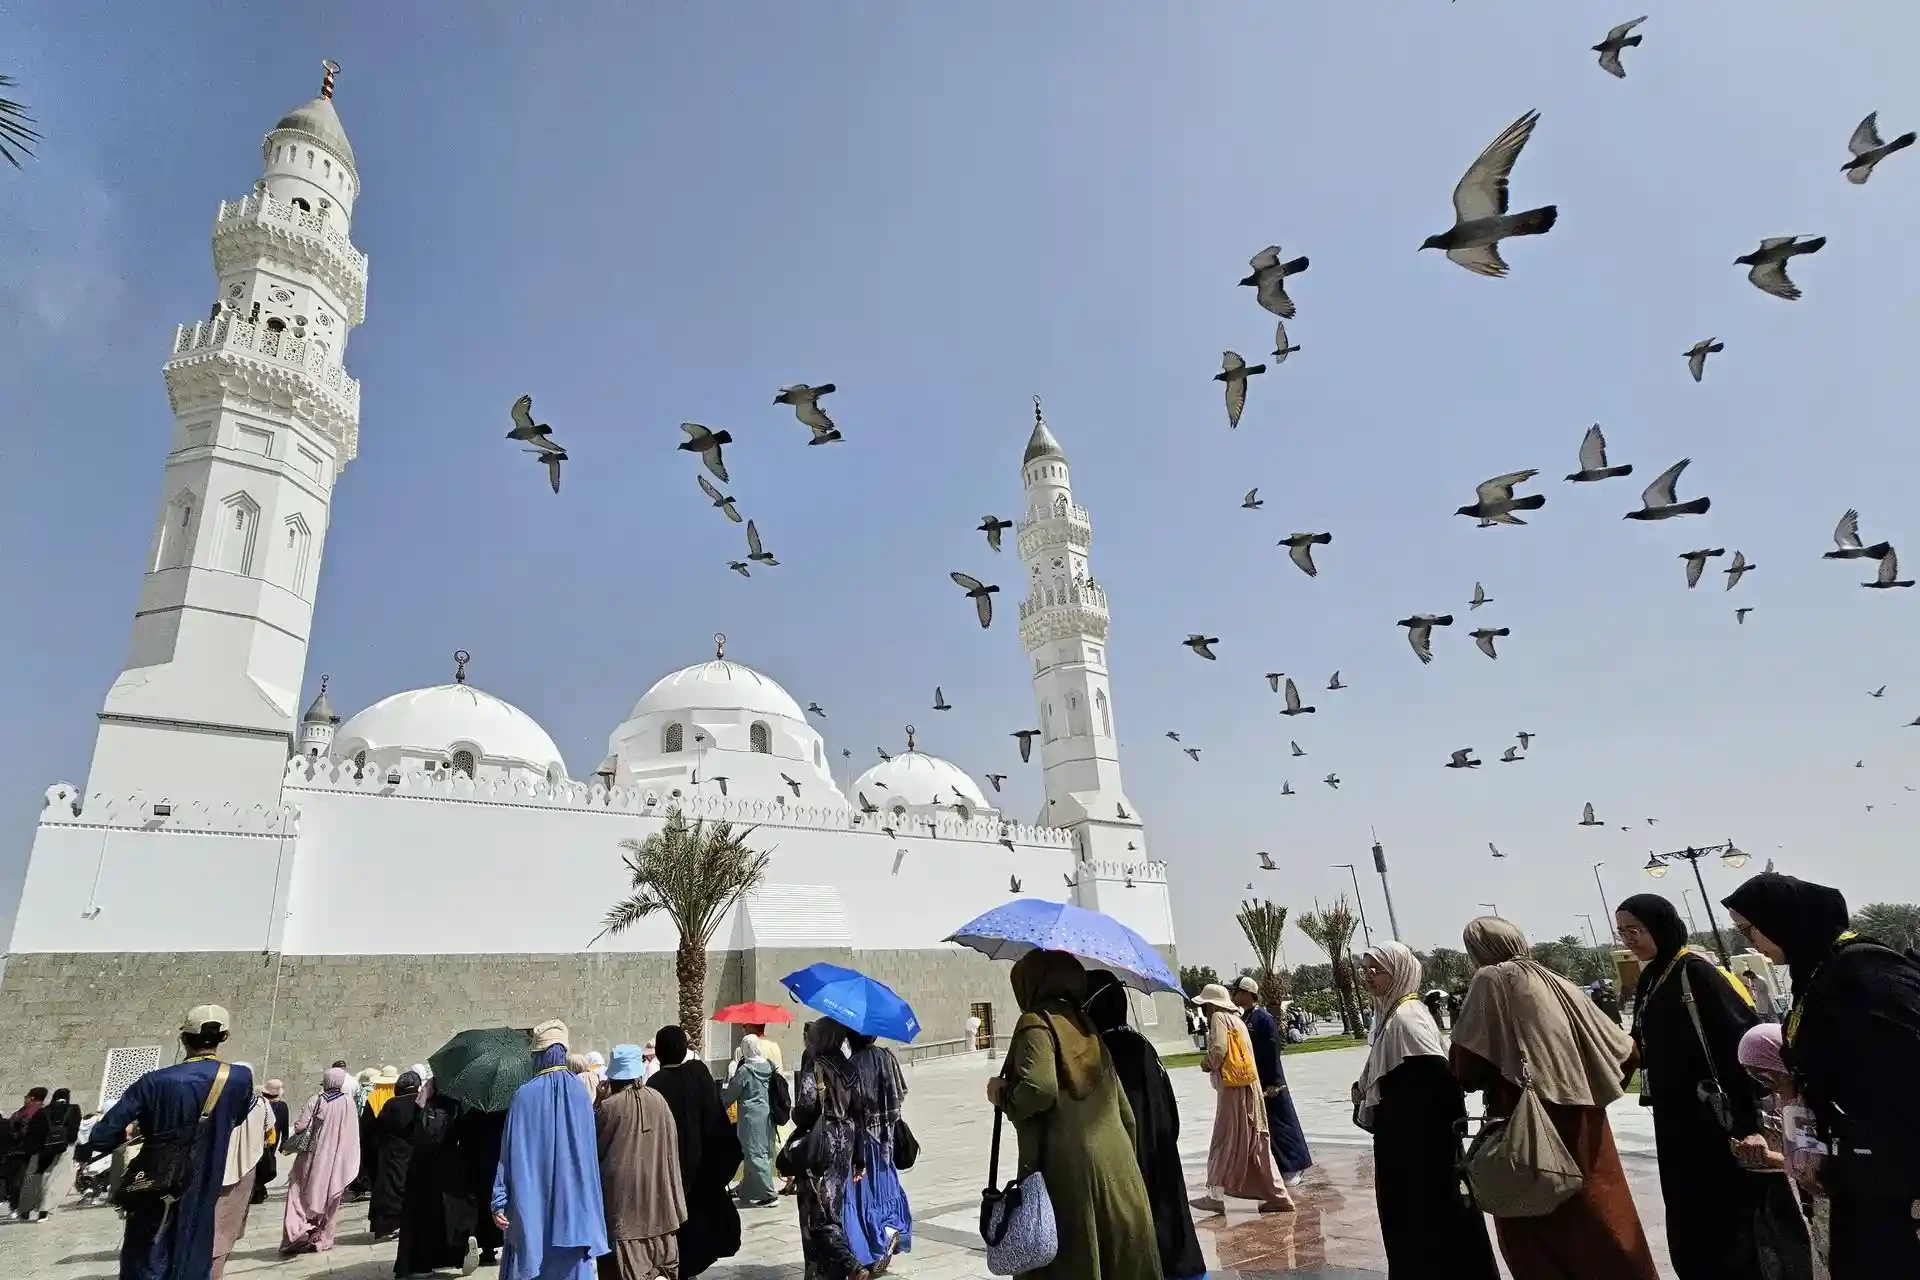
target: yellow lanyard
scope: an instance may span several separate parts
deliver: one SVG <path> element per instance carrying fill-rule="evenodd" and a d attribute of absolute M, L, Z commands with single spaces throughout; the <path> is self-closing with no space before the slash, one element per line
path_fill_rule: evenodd
<path fill-rule="evenodd" d="M 557 1064 L 557 1065 L 542 1069 L 534 1074 L 537 1076 L 542 1076 L 544 1075 L 568 1070 L 565 1064 Z"/>
<path fill-rule="evenodd" d="M 1655 982 L 1648 992 L 1649 1001 L 1684 958 L 1691 954 L 1691 946 L 1684 946 L 1677 951 L 1672 959 L 1657 977 Z"/>
<path fill-rule="evenodd" d="M 1783 1033 L 1784 1040 L 1788 1047 L 1793 1046 L 1798 1031 L 1803 1010 L 1806 988 L 1811 985 L 1813 975 L 1809 975 L 1807 983 L 1803 984 L 1795 978 L 1796 1000 L 1786 1022 Z M 1841 933 L 1836 939 L 1834 945 L 1836 949 L 1842 944 L 1859 936 L 1855 931 L 1848 930 Z M 1819 971 L 1816 967 L 1815 974 Z"/>

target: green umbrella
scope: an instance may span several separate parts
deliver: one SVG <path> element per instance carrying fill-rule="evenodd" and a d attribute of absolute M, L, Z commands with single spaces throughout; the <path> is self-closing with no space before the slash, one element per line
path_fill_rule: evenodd
<path fill-rule="evenodd" d="M 533 1077 L 529 1031 L 519 1028 L 468 1029 L 458 1033 L 429 1058 L 435 1094 L 447 1096 L 486 1112 L 506 1112 L 518 1087 Z"/>

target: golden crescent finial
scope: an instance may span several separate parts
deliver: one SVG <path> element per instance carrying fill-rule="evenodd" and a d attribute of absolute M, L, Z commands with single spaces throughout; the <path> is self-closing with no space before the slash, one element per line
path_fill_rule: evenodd
<path fill-rule="evenodd" d="M 905 727 L 907 738 L 907 751 L 911 753 L 915 752 L 915 727 L 910 724 Z"/>
<path fill-rule="evenodd" d="M 715 632 L 714 636 L 715 646 L 715 661 L 723 661 L 727 636 L 722 632 Z"/>
<path fill-rule="evenodd" d="M 330 100 L 333 96 L 335 79 L 341 68 L 339 64 L 331 59 L 322 59 L 323 74 L 323 81 L 320 93 L 321 98 Z"/>

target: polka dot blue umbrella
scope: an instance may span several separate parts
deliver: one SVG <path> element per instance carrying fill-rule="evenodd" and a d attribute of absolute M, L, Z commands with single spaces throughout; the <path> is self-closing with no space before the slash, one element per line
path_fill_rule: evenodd
<path fill-rule="evenodd" d="M 1038 899 L 1020 899 L 992 909 L 961 927 L 946 939 L 981 952 L 991 958 L 1014 960 L 1036 949 L 1066 951 L 1076 956 L 1087 968 L 1110 971 L 1126 985 L 1148 993 L 1183 994 L 1177 978 L 1158 951 L 1139 934 L 1109 916 L 1069 904 Z"/>

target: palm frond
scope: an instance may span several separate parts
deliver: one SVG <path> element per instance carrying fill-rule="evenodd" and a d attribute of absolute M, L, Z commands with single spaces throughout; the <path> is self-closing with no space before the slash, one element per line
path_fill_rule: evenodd
<path fill-rule="evenodd" d="M 1262 976 L 1271 975 L 1275 970 L 1289 909 L 1267 901 L 1256 902 L 1248 901 L 1243 903 L 1236 919 L 1256 957 Z"/>
<path fill-rule="evenodd" d="M 21 168 L 20 156 L 33 156 L 32 144 L 42 140 L 39 132 L 31 127 L 36 121 L 28 114 L 25 104 L 5 97 L 0 97 L 0 157 L 17 169 Z M 11 76 L 0 74 L 0 90 L 11 88 L 16 83 Z"/>
<path fill-rule="evenodd" d="M 736 831 L 730 822 L 688 821 L 681 810 L 669 811 L 665 827 L 644 839 L 621 841 L 622 858 L 630 877 L 633 894 L 607 910 L 599 937 L 620 933 L 655 913 L 665 913 L 675 924 L 682 946 L 705 949 L 721 919 L 746 894 L 763 882 L 773 852 L 749 849 L 746 842 L 756 828 Z"/>

